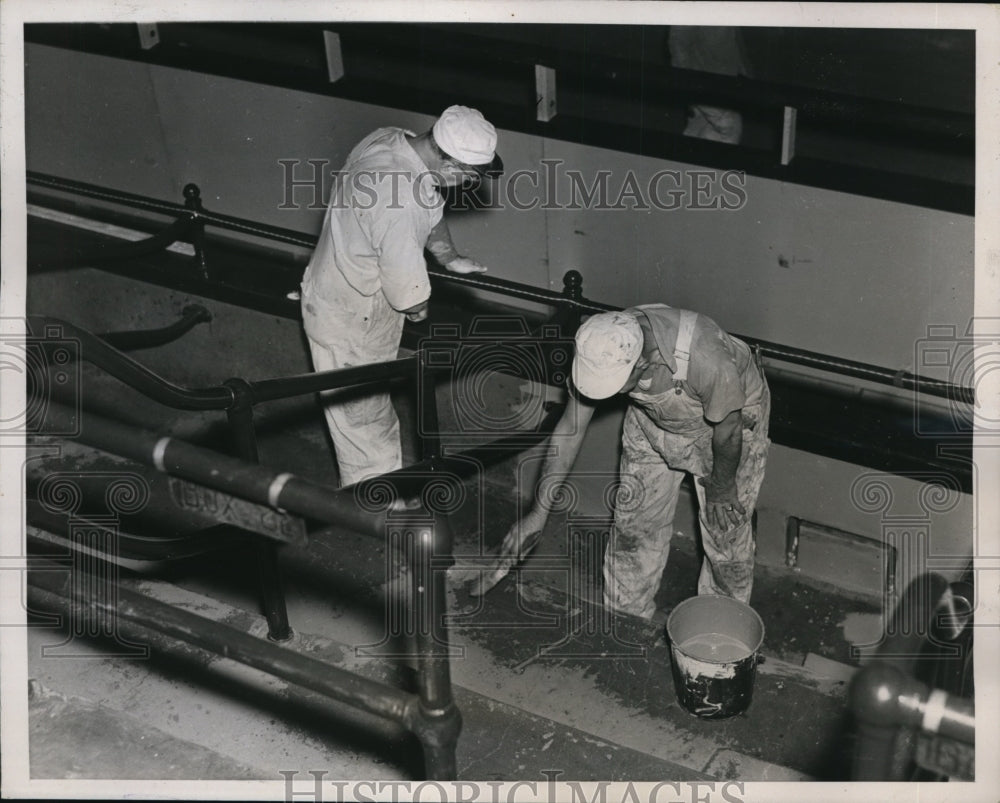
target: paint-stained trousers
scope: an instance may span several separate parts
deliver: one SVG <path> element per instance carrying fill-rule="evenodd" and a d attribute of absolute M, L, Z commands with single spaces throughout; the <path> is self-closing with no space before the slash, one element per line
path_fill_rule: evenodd
<path fill-rule="evenodd" d="M 405 315 L 392 308 L 381 291 L 371 296 L 362 296 L 354 292 L 345 292 L 337 304 L 332 304 L 310 293 L 310 288 L 304 284 L 302 290 L 302 310 L 304 326 L 310 347 L 314 370 L 318 372 L 397 359 Z M 342 486 L 350 485 L 368 477 L 396 470 L 402 465 L 399 421 L 388 394 L 383 392 L 359 394 L 355 389 L 346 393 L 333 391 L 321 393 L 326 421 L 333 441 Z"/>
<path fill-rule="evenodd" d="M 633 407 L 626 414 L 623 435 L 623 449 L 613 528 L 604 559 L 605 604 L 621 611 L 651 619 L 656 610 L 655 599 L 667 563 L 679 490 L 687 471 L 672 469 L 667 462 L 677 457 L 657 435 L 658 430 Z M 762 403 L 744 411 L 743 444 L 736 479 L 738 499 L 746 511 L 745 522 L 731 530 L 723 531 L 711 528 L 705 518 L 705 494 L 703 486 L 695 481 L 704 558 L 698 580 L 698 594 L 721 594 L 748 603 L 752 590 L 755 547 L 751 519 L 765 471 L 769 440 L 767 436 L 770 401 L 767 395 Z"/>

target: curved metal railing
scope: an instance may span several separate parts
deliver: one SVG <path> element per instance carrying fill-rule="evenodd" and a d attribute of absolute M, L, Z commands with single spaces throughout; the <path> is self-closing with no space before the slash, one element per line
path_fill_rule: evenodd
<path fill-rule="evenodd" d="M 551 412 L 533 433 L 506 436 L 485 446 L 441 456 L 438 437 L 434 378 L 423 353 L 388 362 L 252 382 L 236 377 L 218 386 L 191 389 L 173 384 L 113 347 L 103 338 L 59 318 L 28 315 L 30 331 L 54 335 L 59 344 L 70 338 L 80 343 L 77 355 L 151 399 L 174 409 L 226 411 L 235 440 L 235 456 L 225 455 L 60 404 L 58 398 L 47 398 L 43 416 L 32 435 L 60 434 L 282 514 L 287 512 L 374 537 L 386 537 L 392 532 L 412 539 L 410 597 L 405 615 L 416 641 L 417 693 L 413 695 L 294 654 L 122 588 L 116 590 L 120 619 L 160 638 L 180 640 L 242 662 L 370 712 L 389 717 L 409 728 L 422 742 L 429 778 L 452 779 L 455 775 L 455 749 L 462 722 L 451 689 L 447 631 L 442 614 L 446 609 L 445 570 L 453 563 L 451 534 L 446 517 L 424 507 L 389 515 L 389 504 L 396 499 L 424 499 L 427 486 L 458 481 L 471 465 L 486 465 L 545 437 L 556 422 Z M 334 389 L 378 384 L 399 378 L 414 380 L 425 416 L 425 432 L 419 432 L 422 458 L 417 464 L 337 491 L 292 474 L 259 467 L 253 407 L 260 403 Z M 288 540 L 269 533 L 257 538 L 263 600 L 271 641 L 284 641 L 292 636 L 277 568 L 276 542 Z M 76 585 L 43 570 L 32 577 L 33 594 L 43 602 L 98 616 L 107 601 L 78 597 Z M 27 378 L 38 388 L 54 388 L 39 375 Z M 162 331 L 176 331 L 190 325 L 184 320 Z M 147 333 L 132 333 L 141 344 Z M 201 317 L 198 311 L 188 312 L 191 320 Z"/>

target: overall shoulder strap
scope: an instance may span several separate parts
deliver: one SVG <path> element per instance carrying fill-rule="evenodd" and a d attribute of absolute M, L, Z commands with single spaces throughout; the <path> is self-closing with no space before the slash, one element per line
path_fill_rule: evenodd
<path fill-rule="evenodd" d="M 673 355 L 676 362 L 677 370 L 674 375 L 675 384 L 687 380 L 690 357 L 690 352 L 697 315 L 693 310 L 681 310 L 677 337 Z"/>

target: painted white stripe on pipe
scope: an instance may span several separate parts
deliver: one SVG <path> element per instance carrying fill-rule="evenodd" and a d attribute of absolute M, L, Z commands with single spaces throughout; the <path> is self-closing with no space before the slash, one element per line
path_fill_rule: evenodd
<path fill-rule="evenodd" d="M 947 708 L 947 693 L 939 689 L 932 690 L 924 707 L 924 715 L 922 723 L 923 729 L 932 733 L 937 733 Z"/>
<path fill-rule="evenodd" d="M 153 463 L 156 468 L 160 471 L 166 473 L 164 461 L 165 453 L 171 439 L 170 437 L 163 437 L 155 444 L 152 455 Z"/>
<path fill-rule="evenodd" d="M 268 491 L 268 504 L 274 509 L 281 510 L 278 506 L 278 500 L 283 489 L 287 482 L 295 476 L 290 473 L 283 473 L 276 476 L 270 485 Z"/>

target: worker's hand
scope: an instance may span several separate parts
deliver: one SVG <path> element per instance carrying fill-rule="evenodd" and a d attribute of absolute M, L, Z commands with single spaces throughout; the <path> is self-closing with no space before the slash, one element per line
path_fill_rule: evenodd
<path fill-rule="evenodd" d="M 488 268 L 470 258 L 460 256 L 452 260 L 444 266 L 449 271 L 462 274 L 481 272 L 486 272 Z"/>
<path fill-rule="evenodd" d="M 420 322 L 426 319 L 428 315 L 428 303 L 426 301 L 403 312 L 405 314 L 408 321 L 415 323 Z"/>
<path fill-rule="evenodd" d="M 482 571 L 469 589 L 472 596 L 480 596 L 488 592 L 505 577 L 512 567 L 525 557 L 538 544 L 547 516 L 545 512 L 534 509 L 513 524 L 502 541 L 493 564 Z"/>
<path fill-rule="evenodd" d="M 706 510 L 705 516 L 709 526 L 720 531 L 727 531 L 743 523 L 746 513 L 745 509 L 738 500 L 735 483 L 716 483 L 701 477 L 699 481 L 705 489 Z"/>

